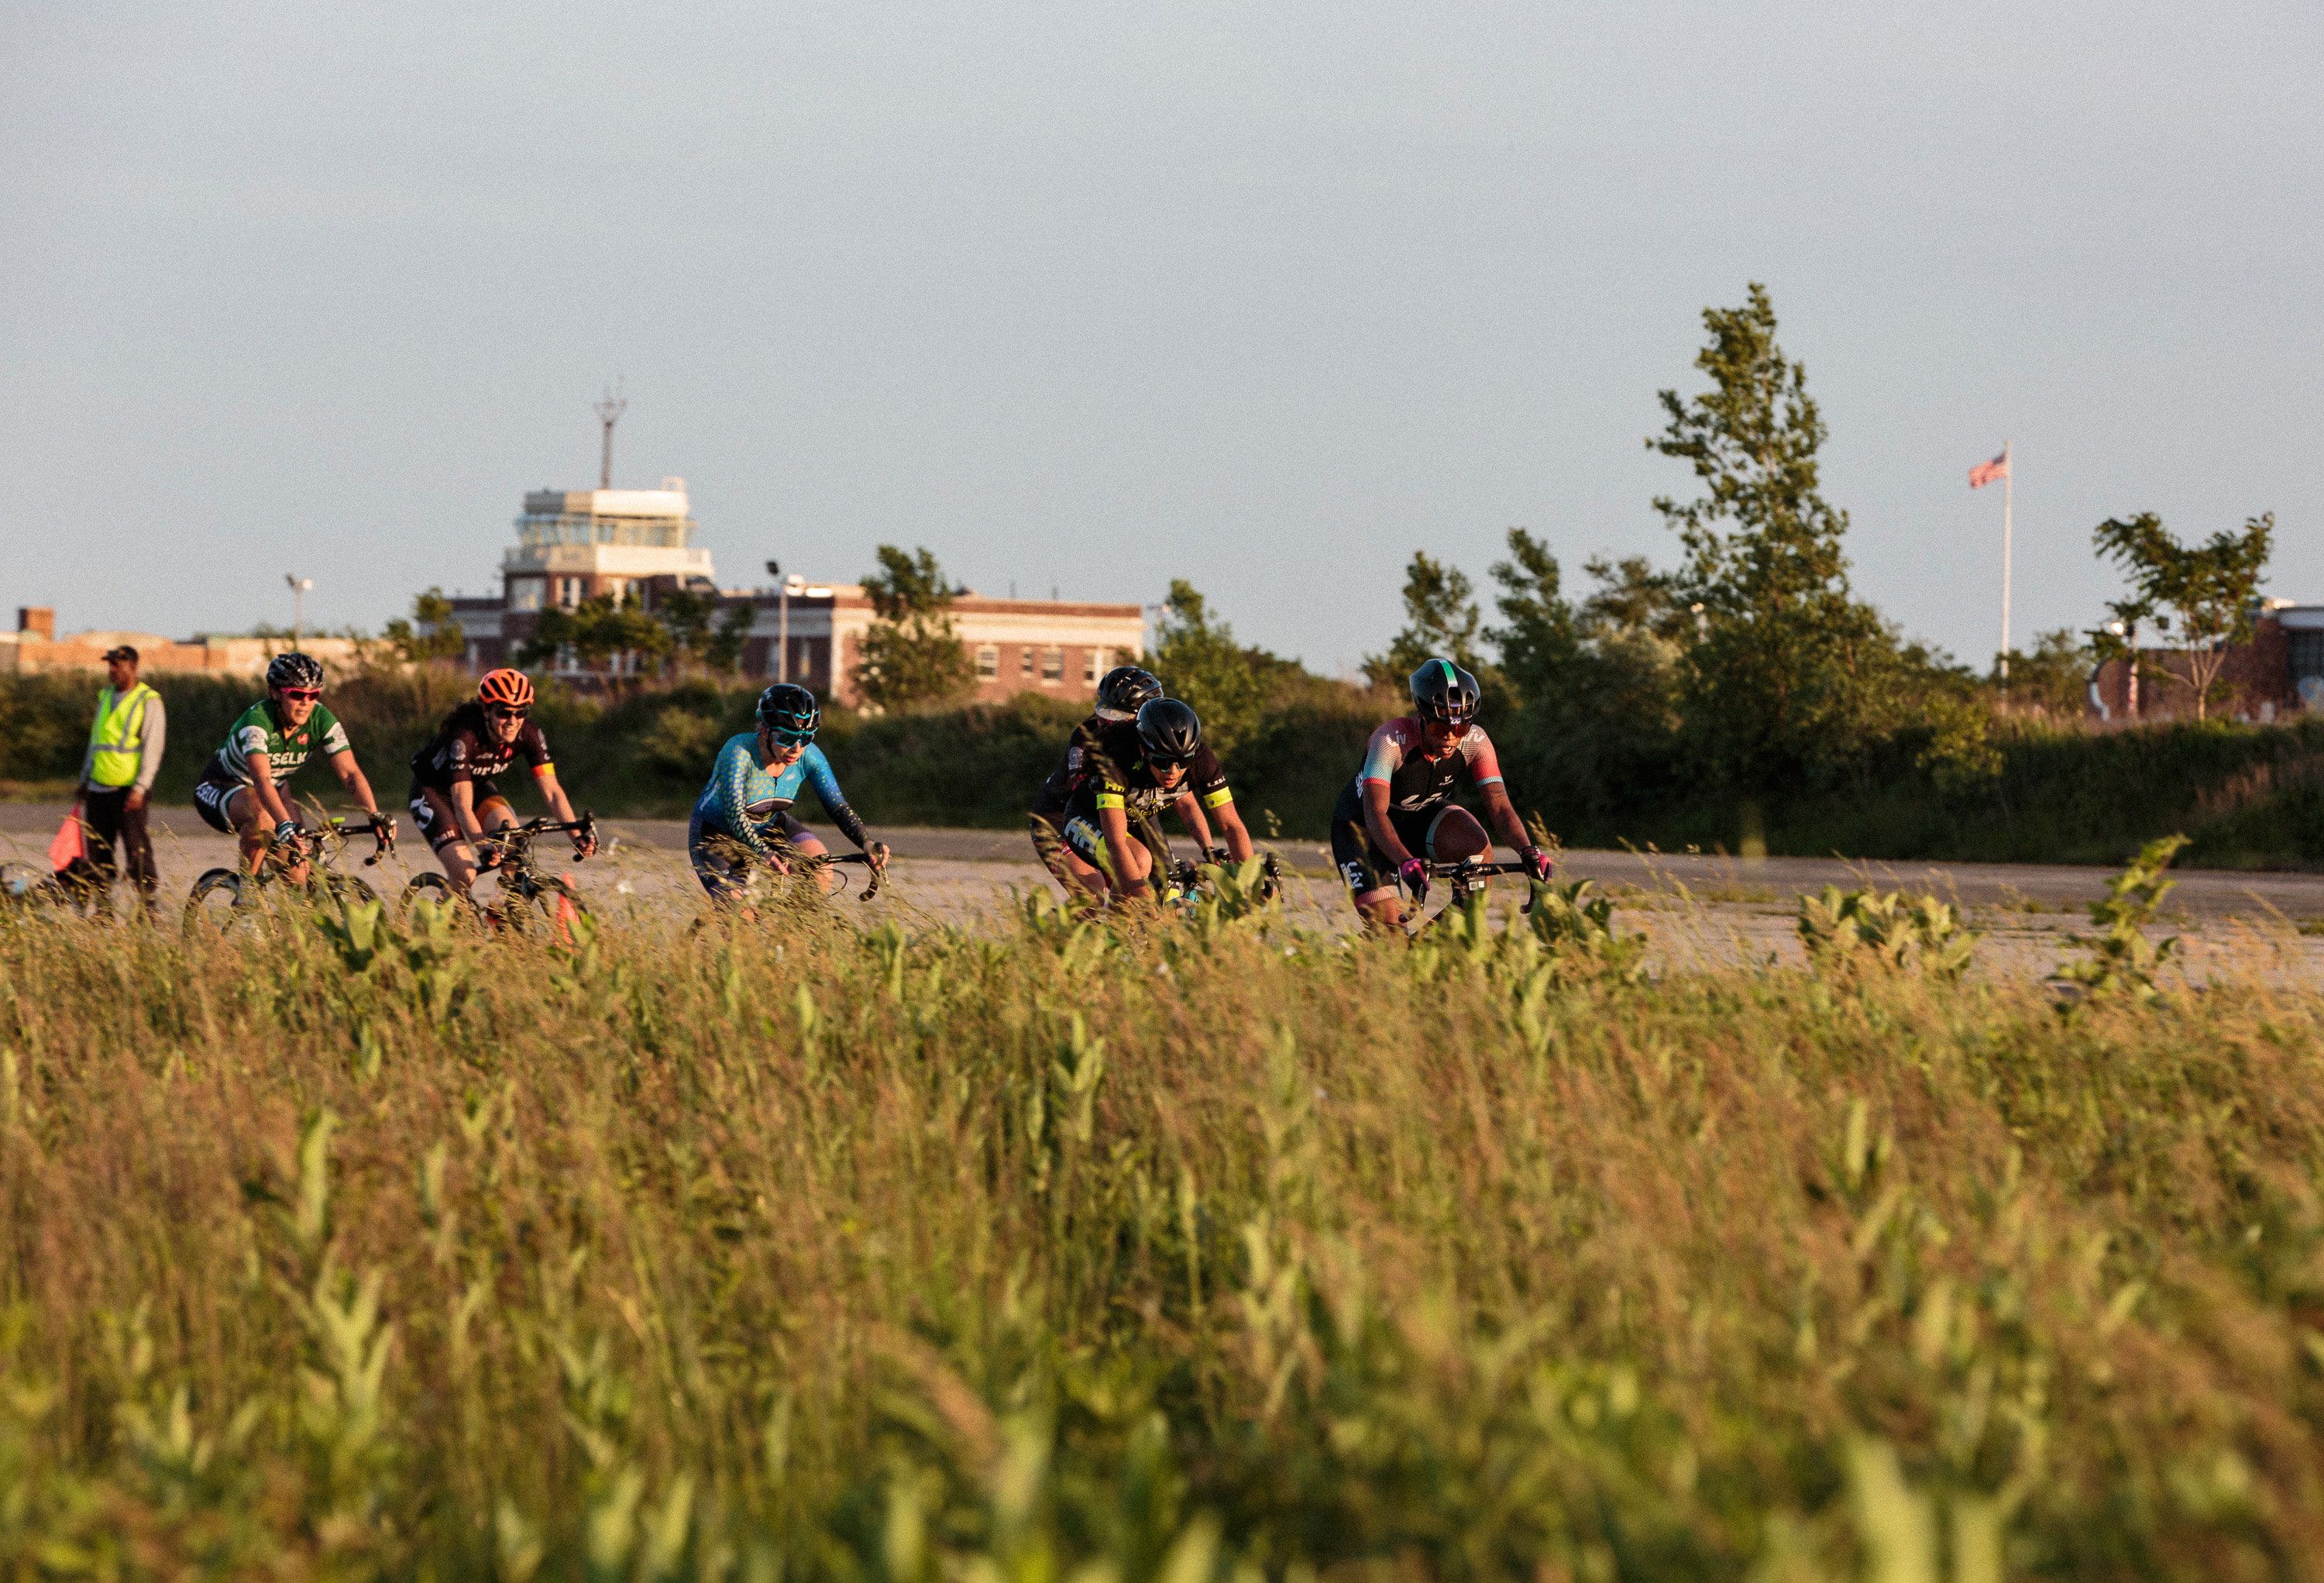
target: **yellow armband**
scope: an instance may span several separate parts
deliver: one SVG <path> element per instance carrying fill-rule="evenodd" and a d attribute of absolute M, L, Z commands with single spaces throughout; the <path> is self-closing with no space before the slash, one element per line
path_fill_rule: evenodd
<path fill-rule="evenodd" d="M 1222 787 L 1214 791 L 1204 794 L 1200 799 L 1203 807 L 1206 809 L 1214 809 L 1222 805 L 1231 802 L 1233 795 L 1229 788 Z"/>
<path fill-rule="evenodd" d="M 1124 796 L 1116 792 L 1100 792 L 1095 794 L 1094 801 L 1096 809 L 1100 810 L 1119 810 L 1126 807 Z"/>

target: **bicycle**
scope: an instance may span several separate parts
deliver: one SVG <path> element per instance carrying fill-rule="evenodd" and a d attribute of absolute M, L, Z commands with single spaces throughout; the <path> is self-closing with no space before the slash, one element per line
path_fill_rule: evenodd
<path fill-rule="evenodd" d="M 462 902 L 482 923 L 524 932 L 535 911 L 556 928 L 566 929 L 574 918 L 590 912 L 578 888 L 565 876 L 542 874 L 533 861 L 532 845 L 551 831 L 594 838 L 596 829 L 594 812 L 585 812 L 580 819 L 565 823 L 543 816 L 490 834 L 479 845 L 488 853 L 498 853 L 498 862 L 486 871 L 499 875 L 499 901 L 487 904 L 470 895 L 459 897 L 444 874 L 430 872 L 414 876 L 399 894 L 398 910 L 407 912 L 416 901 L 427 900 L 448 906 Z"/>
<path fill-rule="evenodd" d="M 270 847 L 254 871 L 222 866 L 207 870 L 195 881 L 184 910 L 187 926 L 208 922 L 223 930 L 251 919 L 268 889 L 288 880 L 289 872 L 304 865 L 309 870 L 301 888 L 309 899 L 334 902 L 376 903 L 377 892 L 360 876 L 339 873 L 332 866 L 350 844 L 350 821 L 333 816 L 318 826 L 301 825 L 293 835 Z M 380 814 L 353 822 L 352 829 L 367 829 L 376 841 L 375 850 L 363 860 L 364 866 L 374 866 L 395 851 L 396 827 L 393 819 Z"/>
<path fill-rule="evenodd" d="M 1491 876 L 1525 875 L 1530 872 L 1523 862 L 1487 862 L 1480 856 L 1454 862 L 1427 861 L 1426 869 L 1431 881 L 1447 881 L 1447 901 L 1436 912 L 1406 929 L 1406 937 L 1416 937 L 1439 921 L 1448 912 L 1462 910 L 1471 897 L 1484 892 Z M 1530 913 L 1533 905 L 1530 896 L 1520 910 Z"/>
<path fill-rule="evenodd" d="M 83 918 L 94 918 L 109 914 L 110 909 L 101 904 L 91 885 L 77 882 L 65 875 L 19 863 L 0 863 L 0 905 L 27 911 L 52 911 Z"/>

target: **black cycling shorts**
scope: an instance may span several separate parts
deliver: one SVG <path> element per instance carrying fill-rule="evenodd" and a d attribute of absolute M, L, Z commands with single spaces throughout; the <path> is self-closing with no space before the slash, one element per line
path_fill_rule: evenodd
<path fill-rule="evenodd" d="M 1102 833 L 1093 816 L 1075 815 L 1065 819 L 1062 833 L 1063 844 L 1086 864 L 1106 875 L 1110 883 L 1119 883 Z M 1167 879 L 1171 863 L 1170 850 L 1153 819 L 1139 815 L 1129 820 L 1130 838 L 1148 850 L 1153 861 L 1148 879 Z M 1036 834 L 1037 850 L 1040 838 Z"/>
<path fill-rule="evenodd" d="M 447 816 L 441 816 L 429 792 L 431 789 L 416 782 L 411 786 L 408 802 L 418 831 L 435 852 L 463 838 L 455 821 Z M 472 807 L 480 817 L 489 804 L 497 801 L 506 810 L 510 805 L 490 778 L 472 780 Z M 434 796 L 443 799 L 447 810 L 450 807 L 449 794 L 438 790 Z"/>
<path fill-rule="evenodd" d="M 193 791 L 194 804 L 204 822 L 221 833 L 234 835 L 239 834 L 227 813 L 227 804 L 235 792 L 246 789 L 245 784 L 234 780 L 204 778 L 198 782 Z"/>
<path fill-rule="evenodd" d="M 1335 809 L 1330 833 L 1333 865 L 1351 894 L 1359 896 L 1383 889 L 1394 890 L 1399 883 L 1397 865 L 1372 841 L 1360 811 L 1349 818 L 1342 807 Z M 1390 810 L 1388 821 L 1407 851 L 1416 856 L 1425 856 L 1427 830 L 1438 810 L 1409 813 Z"/>

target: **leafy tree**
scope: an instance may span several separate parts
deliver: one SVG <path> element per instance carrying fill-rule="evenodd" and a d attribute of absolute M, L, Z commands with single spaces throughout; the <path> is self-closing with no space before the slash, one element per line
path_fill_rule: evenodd
<path fill-rule="evenodd" d="M 872 707 L 892 710 L 940 702 L 964 693 L 973 683 L 973 669 L 950 614 L 955 594 L 925 546 L 909 555 L 893 545 L 881 545 L 876 551 L 881 569 L 862 579 L 878 616 L 866 634 L 853 675 L 859 694 Z"/>
<path fill-rule="evenodd" d="M 588 670 L 604 670 L 616 654 L 634 654 L 641 660 L 658 659 L 669 651 L 671 642 L 668 628 L 644 611 L 633 592 L 617 601 L 608 595 L 593 596 L 570 609 L 553 606 L 540 612 L 532 635 L 519 650 L 520 661 L 528 664 L 552 662 L 560 653 L 568 649 Z"/>
<path fill-rule="evenodd" d="M 2274 519 L 2272 513 L 2248 518 L 2241 532 L 2221 530 L 2199 545 L 2182 546 L 2153 512 L 2125 519 L 2108 519 L 2093 532 L 2100 555 L 2119 564 L 2133 587 L 2129 596 L 2108 606 L 2126 631 L 2120 636 L 2104 631 L 2091 634 L 2102 651 L 2116 654 L 2128 651 L 2135 662 L 2136 627 L 2148 623 L 2169 638 L 2184 668 L 2171 676 L 2193 692 L 2198 720 L 2206 717 L 2231 646 L 2251 640 L 2259 589 L 2272 551 Z"/>
<path fill-rule="evenodd" d="M 402 660 L 414 662 L 454 659 L 465 653 L 466 635 L 453 619 L 453 606 L 438 585 L 415 597 L 410 619 L 397 617 L 387 623 L 383 634 Z"/>
<path fill-rule="evenodd" d="M 702 645 L 701 653 L 704 662 L 712 669 L 732 674 L 740 670 L 749 631 L 755 619 L 755 607 L 747 601 L 729 606 L 720 617 L 715 629 Z"/>
<path fill-rule="evenodd" d="M 1239 644 L 1229 625 L 1213 617 L 1203 595 L 1186 579 L 1173 579 L 1157 629 L 1157 645 L 1150 665 L 1169 694 L 1190 704 L 1203 721 L 1205 741 L 1223 757 L 1248 739 L 1269 704 L 1272 680 L 1284 669 L 1300 669 L 1266 651 Z"/>
<path fill-rule="evenodd" d="M 2008 667 L 2006 682 L 2001 680 L 1998 662 L 1987 684 L 1998 690 L 2009 708 L 2057 717 L 2078 716 L 2085 711 L 2088 682 L 2099 657 L 2080 634 L 2067 627 L 2039 634 L 2032 653 L 2013 651 L 2006 656 Z"/>
<path fill-rule="evenodd" d="M 1469 578 L 1460 570 L 1439 562 L 1423 551 L 1416 551 L 1408 566 L 1403 597 L 1407 621 L 1385 654 L 1367 658 L 1363 670 L 1374 686 L 1402 690 L 1411 671 L 1431 656 L 1446 656 L 1471 671 L 1480 671 L 1484 663 L 1478 651 L 1482 622 Z"/>
<path fill-rule="evenodd" d="M 1586 561 L 1584 569 L 1600 586 L 1580 607 L 1581 627 L 1585 635 L 1597 639 L 1621 633 L 1642 632 L 1667 641 L 1682 642 L 1694 635 L 1695 617 L 1675 574 L 1655 571 L 1645 557 L 1629 557 L 1615 563 L 1601 557 Z"/>
<path fill-rule="evenodd" d="M 1667 424 L 1648 448 L 1690 464 L 1705 492 L 1690 502 L 1658 496 L 1654 506 L 1678 533 L 1687 557 L 1676 587 L 1689 604 L 1701 604 L 1705 633 L 1685 650 L 1683 711 L 1688 729 L 1714 772 L 1739 786 L 1770 786 L 1848 764 L 1894 722 L 1879 718 L 1880 706 L 1900 695 L 1879 672 L 1895 667 L 1898 645 L 1874 611 L 1851 597 L 1841 544 L 1849 519 L 1821 496 L 1817 456 L 1827 431 L 1801 368 L 1777 345 L 1775 315 L 1765 287 L 1753 282 L 1743 307 L 1703 310 L 1710 338 L 1694 363 L 1711 379 L 1711 388 L 1692 397 L 1660 392 Z"/>
<path fill-rule="evenodd" d="M 705 648 L 718 603 L 716 596 L 678 587 L 659 594 L 653 614 L 669 635 L 669 655 L 680 671 Z"/>
<path fill-rule="evenodd" d="M 1525 700 L 1544 699 L 1572 683 L 1583 654 L 1575 611 L 1563 595 L 1561 566 L 1547 546 L 1520 527 L 1507 530 L 1509 560 L 1494 563 L 1489 570 L 1501 589 L 1495 605 L 1505 625 L 1486 631 L 1498 652 L 1499 668 Z"/>

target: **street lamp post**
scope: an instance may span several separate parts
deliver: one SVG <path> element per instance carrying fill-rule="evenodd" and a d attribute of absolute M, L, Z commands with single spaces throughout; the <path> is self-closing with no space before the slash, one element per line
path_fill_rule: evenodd
<path fill-rule="evenodd" d="M 313 588 L 312 578 L 300 578 L 293 574 L 285 574 L 285 581 L 294 593 L 294 616 L 293 649 L 300 648 L 303 637 L 303 595 Z"/>
<path fill-rule="evenodd" d="M 776 580 L 779 597 L 779 622 L 777 681 L 788 681 L 788 604 L 790 586 L 782 575 L 779 560 L 770 560 L 765 563 L 769 575 Z"/>

